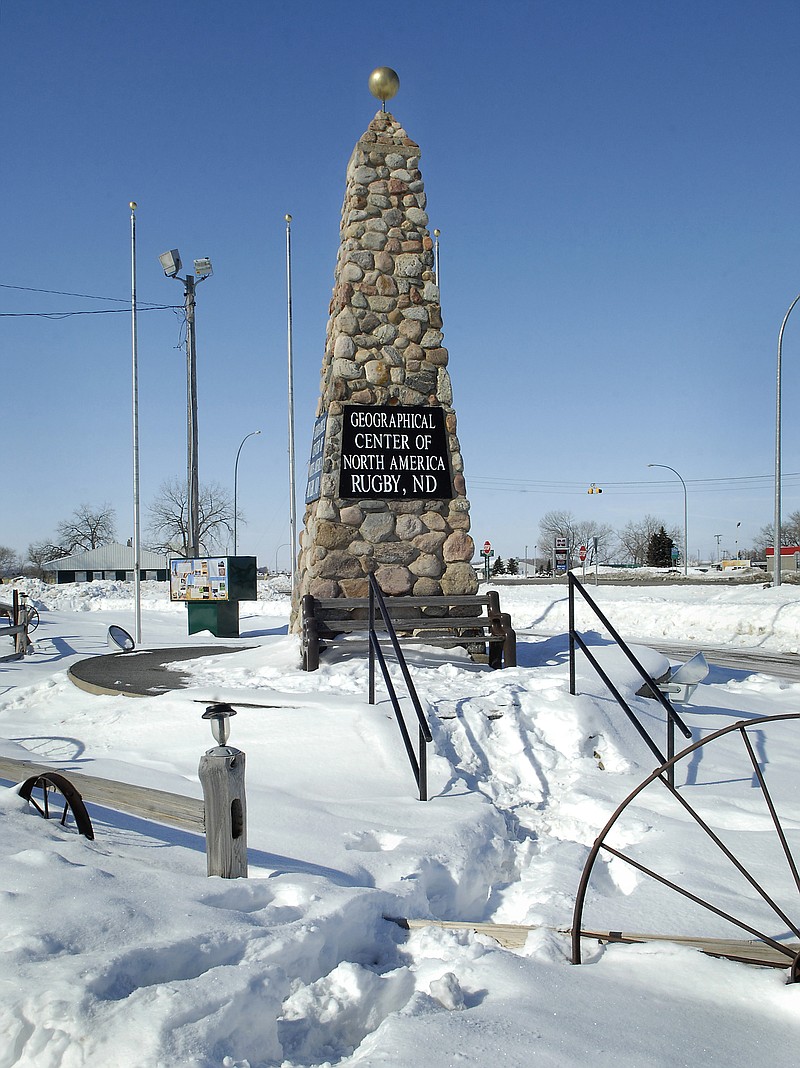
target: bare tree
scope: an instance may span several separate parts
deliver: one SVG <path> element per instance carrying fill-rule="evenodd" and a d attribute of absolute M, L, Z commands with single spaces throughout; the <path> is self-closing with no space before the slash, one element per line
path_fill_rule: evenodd
<path fill-rule="evenodd" d="M 583 546 L 589 547 L 593 545 L 593 540 L 597 537 L 597 546 L 598 558 L 604 561 L 608 560 L 615 538 L 615 531 L 607 524 L 601 524 L 593 520 L 587 520 L 575 523 L 574 532 L 576 540 L 574 544 L 576 547 Z"/>
<path fill-rule="evenodd" d="M 552 547 L 556 538 L 566 538 L 569 544 L 575 544 L 575 532 L 576 520 L 571 512 L 562 510 L 554 510 L 545 514 L 539 521 L 540 545 L 545 551 Z"/>
<path fill-rule="evenodd" d="M 18 553 L 9 547 L 0 545 L 0 578 L 15 575 L 19 575 L 22 569 L 22 562 Z"/>
<path fill-rule="evenodd" d="M 185 556 L 188 552 L 188 488 L 186 482 L 173 478 L 162 483 L 157 496 L 149 508 L 149 517 L 147 532 L 152 548 L 158 551 L 172 552 Z M 232 535 L 233 523 L 233 504 L 230 494 L 217 482 L 201 487 L 199 495 L 199 519 L 198 542 L 200 552 L 207 554 L 223 549 Z"/>
<path fill-rule="evenodd" d="M 800 511 L 796 511 L 781 519 L 781 546 L 795 546 L 800 545 Z M 762 560 L 766 558 L 766 548 L 774 549 L 774 524 L 770 523 L 761 528 L 754 540 L 752 554 L 754 558 Z"/>
<path fill-rule="evenodd" d="M 566 538 L 570 547 L 575 552 L 580 545 L 590 546 L 594 537 L 598 538 L 598 555 L 606 559 L 613 543 L 614 531 L 609 525 L 599 523 L 593 520 L 577 520 L 569 511 L 557 510 L 546 513 L 539 522 L 540 541 L 539 548 L 547 555 L 552 548 L 556 538 Z"/>
<path fill-rule="evenodd" d="M 647 563 L 649 546 L 654 535 L 663 529 L 668 537 L 676 544 L 682 544 L 679 533 L 676 528 L 667 528 L 663 519 L 648 514 L 638 521 L 631 521 L 621 530 L 617 532 L 618 548 L 623 562 L 628 562 L 638 566 L 643 566 Z"/>
<path fill-rule="evenodd" d="M 67 551 L 62 547 L 49 542 L 42 542 L 29 545 L 27 551 L 27 559 L 30 565 L 25 571 L 36 578 L 45 579 L 47 575 L 43 567 L 45 563 L 68 555 Z"/>
<path fill-rule="evenodd" d="M 78 550 L 91 550 L 115 541 L 115 510 L 107 503 L 98 508 L 92 507 L 84 503 L 77 508 L 69 518 L 59 523 L 56 529 L 56 535 L 68 555 Z"/>

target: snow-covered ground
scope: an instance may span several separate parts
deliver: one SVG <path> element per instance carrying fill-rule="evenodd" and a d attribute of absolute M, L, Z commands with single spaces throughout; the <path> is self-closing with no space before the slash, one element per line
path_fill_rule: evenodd
<path fill-rule="evenodd" d="M 386 695 L 368 706 L 366 661 L 358 652 L 325 657 L 317 673 L 301 672 L 298 641 L 287 634 L 288 598 L 273 586 L 262 586 L 260 601 L 242 605 L 242 652 L 189 662 L 193 686 L 153 698 L 93 696 L 72 686 L 65 669 L 79 658 L 104 653 L 110 623 L 133 629 L 133 588 L 112 582 L 53 587 L 27 582 L 41 619 L 32 656 L 0 666 L 0 754 L 199 797 L 198 760 L 214 742 L 201 715 L 207 703 L 224 699 L 238 708 L 229 743 L 247 752 L 248 880 L 207 879 L 203 838 L 90 805 L 96 836 L 93 843 L 35 815 L 11 787 L 0 789 L 0 1068 L 184 1068 L 348 1065 L 433 1068 L 497 1065 L 790 1065 L 800 1038 L 800 987 L 787 984 L 787 972 L 714 959 L 677 944 L 584 945 L 584 966 L 572 966 L 567 935 L 581 872 L 592 843 L 614 809 L 657 764 L 602 682 L 580 660 L 577 697 L 568 695 L 566 588 L 555 584 L 501 586 L 501 603 L 519 631 L 519 667 L 495 673 L 461 655 L 420 648 L 409 659 L 431 725 L 430 802 L 420 803 Z M 650 786 L 626 809 L 610 836 L 611 845 L 780 940 L 798 940 L 797 891 L 739 733 L 734 731 L 679 763 L 675 782 L 786 913 L 772 911 L 661 784 Z M 667 663 L 647 642 L 670 641 L 796 653 L 800 644 L 800 586 L 608 586 L 588 587 L 620 634 L 638 640 L 649 671 L 658 675 Z M 587 894 L 584 928 L 739 938 L 747 935 L 610 854 L 600 854 Z M 799 685 L 734 669 L 714 668 L 683 712 L 696 740 L 737 721 L 800 712 Z M 749 733 L 790 846 L 800 852 L 799 726 L 791 720 L 766 723 Z M 660 705 L 635 695 L 641 681 L 580 606 L 577 618 L 607 671 L 662 749 L 665 731 Z M 143 585 L 143 647 L 209 644 L 209 635 L 186 635 L 185 607 L 169 603 L 164 585 Z M 481 921 L 534 926 L 521 950 L 508 950 L 468 926 Z M 406 931 L 386 916 L 466 922 L 462 930 L 433 926 Z"/>

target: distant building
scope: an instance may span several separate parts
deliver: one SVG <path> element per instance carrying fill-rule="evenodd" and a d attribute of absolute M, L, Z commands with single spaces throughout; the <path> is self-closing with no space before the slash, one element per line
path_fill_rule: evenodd
<path fill-rule="evenodd" d="M 134 550 L 132 546 L 112 543 L 97 548 L 44 563 L 42 567 L 45 572 L 54 572 L 56 583 L 86 582 L 98 579 L 134 580 Z M 153 551 L 140 550 L 140 579 L 145 580 L 168 581 L 169 556 Z"/>
<path fill-rule="evenodd" d="M 800 546 L 782 546 L 780 551 L 781 565 L 781 572 L 800 570 Z M 774 546 L 766 548 L 767 571 L 774 571 Z"/>

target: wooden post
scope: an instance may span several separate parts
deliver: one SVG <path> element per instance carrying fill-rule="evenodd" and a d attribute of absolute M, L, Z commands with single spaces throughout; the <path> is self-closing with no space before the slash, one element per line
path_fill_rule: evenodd
<path fill-rule="evenodd" d="M 245 789 L 245 753 L 227 746 L 219 746 L 206 752 L 200 760 L 199 775 L 204 795 L 207 862 L 207 875 L 225 878 L 247 878 L 247 835 Z"/>
<path fill-rule="evenodd" d="M 14 628 L 14 637 L 15 653 L 19 658 L 25 655 L 31 643 L 28 637 L 27 628 L 28 617 L 25 597 L 20 597 L 18 589 L 13 589 L 12 623 Z"/>

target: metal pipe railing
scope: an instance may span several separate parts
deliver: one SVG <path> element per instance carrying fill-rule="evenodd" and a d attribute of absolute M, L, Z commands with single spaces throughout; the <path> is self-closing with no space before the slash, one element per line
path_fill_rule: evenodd
<path fill-rule="evenodd" d="M 598 606 L 573 574 L 568 572 L 569 602 L 568 606 L 570 695 L 576 695 L 575 645 L 579 645 L 598 674 L 608 687 L 628 718 L 662 765 L 675 756 L 675 726 L 688 739 L 692 738 L 691 732 L 670 702 Z M 650 689 L 654 698 L 659 701 L 666 713 L 667 737 L 667 757 L 663 755 L 626 701 L 613 684 L 575 628 L 574 592 L 577 588 L 588 605 Z M 668 776 L 674 776 L 674 764 L 668 768 Z"/>
<path fill-rule="evenodd" d="M 419 699 L 382 593 L 372 572 L 369 576 L 369 615 L 368 622 L 369 644 L 369 704 L 375 704 L 375 665 L 376 659 L 380 668 L 418 787 L 420 800 L 428 801 L 427 778 L 427 756 L 426 745 L 432 741 L 432 734 Z M 395 688 L 391 678 L 375 627 L 375 610 L 376 604 L 384 623 L 417 718 L 419 738 L 419 756 L 416 755 Z"/>

